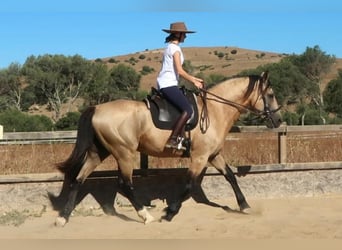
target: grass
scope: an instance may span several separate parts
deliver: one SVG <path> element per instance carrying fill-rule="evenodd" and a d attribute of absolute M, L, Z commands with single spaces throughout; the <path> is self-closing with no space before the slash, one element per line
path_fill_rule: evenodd
<path fill-rule="evenodd" d="M 17 227 L 23 224 L 28 218 L 35 217 L 41 217 L 46 210 L 46 206 L 45 205 L 41 211 L 37 213 L 27 210 L 26 209 L 21 211 L 15 210 L 3 213 L 0 217 L 0 225 L 9 226 L 15 226 Z"/>

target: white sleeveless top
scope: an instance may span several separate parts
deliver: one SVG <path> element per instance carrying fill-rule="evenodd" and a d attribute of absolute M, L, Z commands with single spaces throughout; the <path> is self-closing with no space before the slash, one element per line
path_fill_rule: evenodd
<path fill-rule="evenodd" d="M 161 71 L 160 71 L 158 76 L 157 79 L 158 88 L 160 89 L 172 86 L 176 86 L 178 85 L 179 75 L 175 68 L 173 58 L 174 53 L 179 50 L 180 54 L 181 63 L 182 65 L 184 61 L 184 57 L 181 49 L 180 46 L 172 43 L 169 43 L 165 49 L 164 51 L 162 65 Z"/>

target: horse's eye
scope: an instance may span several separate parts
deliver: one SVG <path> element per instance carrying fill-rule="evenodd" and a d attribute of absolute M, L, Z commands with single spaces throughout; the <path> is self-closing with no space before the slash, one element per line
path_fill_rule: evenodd
<path fill-rule="evenodd" d="M 271 94 L 268 94 L 268 98 L 273 99 L 275 97 L 273 93 L 269 93 Z"/>

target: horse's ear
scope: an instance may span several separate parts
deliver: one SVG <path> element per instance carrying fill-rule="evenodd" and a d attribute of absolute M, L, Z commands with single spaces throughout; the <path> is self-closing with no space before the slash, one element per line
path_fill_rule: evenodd
<path fill-rule="evenodd" d="M 261 73 L 261 79 L 263 83 L 267 82 L 269 77 L 269 75 L 268 71 L 265 71 Z"/>

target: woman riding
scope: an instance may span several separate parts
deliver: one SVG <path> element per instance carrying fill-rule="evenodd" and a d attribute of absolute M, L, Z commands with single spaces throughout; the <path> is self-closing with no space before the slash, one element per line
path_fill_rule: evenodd
<path fill-rule="evenodd" d="M 157 78 L 157 82 L 158 88 L 165 98 L 178 108 L 181 112 L 181 114 L 175 123 L 173 130 L 165 146 L 166 148 L 183 149 L 181 144 L 183 140 L 182 136 L 185 125 L 191 116 L 192 116 L 193 110 L 190 104 L 178 86 L 179 82 L 179 76 L 192 83 L 198 88 L 203 88 L 203 80 L 199 78 L 192 76 L 185 71 L 182 66 L 185 59 L 179 44 L 184 42 L 187 33 L 194 33 L 196 32 L 187 30 L 184 22 L 176 22 L 170 24 L 170 29 L 161 29 L 165 32 L 169 34 L 165 39 L 165 43 L 167 43 L 167 47 L 165 48 L 163 56 L 162 67 Z"/>

